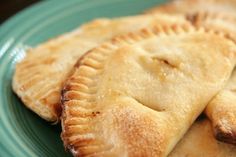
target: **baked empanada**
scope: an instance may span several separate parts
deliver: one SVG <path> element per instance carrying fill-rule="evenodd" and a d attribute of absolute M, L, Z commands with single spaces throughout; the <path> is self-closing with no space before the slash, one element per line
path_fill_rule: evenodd
<path fill-rule="evenodd" d="M 30 49 L 25 58 L 21 62 L 17 64 L 13 80 L 13 88 L 16 93 L 21 99 L 25 105 L 36 113 L 41 117 L 49 121 L 57 121 L 61 112 L 60 101 L 60 93 L 65 80 L 76 61 L 83 53 L 115 35 L 137 30 L 157 23 L 188 23 L 182 16 L 175 16 L 159 15 L 161 14 L 153 16 L 145 15 L 141 16 L 112 19 L 102 19 L 96 20 L 84 25 L 74 32 L 58 37 L 40 45 L 36 48 Z"/>
<path fill-rule="evenodd" d="M 197 29 L 189 25 L 174 25 L 168 24 L 164 25 L 158 24 L 155 27 L 115 38 L 108 42 L 104 43 L 90 51 L 83 58 L 78 61 L 72 74 L 68 79 L 63 90 L 62 99 L 62 105 L 63 109 L 62 116 L 62 138 L 66 147 L 76 156 L 139 156 L 164 157 L 172 150 L 207 104 L 220 89 L 224 86 L 230 75 L 235 65 L 235 60 L 236 46 L 234 42 L 222 34 L 216 33 L 212 31 L 206 31 L 202 28 Z"/>
<path fill-rule="evenodd" d="M 209 120 L 205 119 L 201 120 L 199 120 L 195 122 L 185 135 L 170 154 L 169 157 L 235 157 L 236 155 L 236 147 L 232 145 L 223 143 L 216 140 L 213 135 L 213 131 Z"/>

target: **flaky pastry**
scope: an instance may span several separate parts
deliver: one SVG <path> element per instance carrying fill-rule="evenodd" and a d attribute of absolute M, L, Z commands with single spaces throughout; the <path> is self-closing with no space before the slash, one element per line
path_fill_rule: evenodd
<path fill-rule="evenodd" d="M 236 155 L 236 146 L 217 141 L 213 136 L 213 132 L 210 121 L 206 119 L 195 121 L 193 125 L 188 131 L 170 154 L 168 157 L 235 157 Z"/>
<path fill-rule="evenodd" d="M 225 84 L 229 77 L 235 64 L 235 58 L 236 46 L 234 42 L 226 37 L 224 34 L 208 31 L 202 28 L 197 29 L 189 25 L 168 24 L 164 25 L 159 24 L 154 27 L 143 30 L 118 37 L 91 50 L 78 61 L 71 76 L 69 77 L 63 90 L 62 99 L 62 137 L 65 146 L 76 156 L 139 156 L 164 157 L 172 150 L 207 104 Z"/>
<path fill-rule="evenodd" d="M 216 31 L 223 32 L 227 34 L 232 40 L 236 41 L 236 27 L 235 29 L 236 21 L 236 1 L 220 0 L 177 0 L 170 3 L 152 9 L 147 13 L 157 13 L 164 12 L 170 14 L 182 14 L 188 16 L 188 18 L 195 26 L 204 28 L 210 30 L 214 29 Z M 233 85 L 236 84 L 236 72 L 232 73 L 232 77 L 225 88 L 216 95 L 206 108 L 205 112 L 211 121 L 214 131 L 215 136 L 218 140 L 233 144 L 236 144 L 236 110 L 235 112 L 236 104 L 236 92 L 235 94 L 236 87 Z"/>
<path fill-rule="evenodd" d="M 236 88 L 236 71 L 235 69 L 231 76 L 231 78 L 228 82 L 225 88 L 218 93 L 206 107 L 205 112 L 209 118 L 211 120 L 215 136 L 218 140 L 233 144 L 236 144 L 236 92 L 235 94 Z M 236 27 L 235 29 L 236 21 L 236 14 L 230 14 L 219 12 L 210 12 L 201 12 L 194 14 L 189 14 L 189 19 L 192 20 L 193 24 L 199 27 L 204 27 L 209 30 L 213 29 L 217 31 L 226 33 L 232 40 L 236 41 Z"/>
<path fill-rule="evenodd" d="M 148 26 L 158 23 L 188 23 L 182 16 L 175 16 L 159 15 L 161 14 L 153 16 L 145 15 L 113 19 L 98 19 L 82 26 L 77 30 L 71 33 L 58 37 L 29 50 L 25 58 L 16 65 L 16 69 L 13 78 L 13 88 L 15 92 L 21 99 L 26 106 L 43 118 L 49 121 L 58 121 L 61 112 L 60 101 L 60 93 L 65 80 L 70 73 L 70 71 L 78 58 L 88 50 L 96 46 L 100 43 L 116 35 L 132 31 L 135 31 Z"/>
<path fill-rule="evenodd" d="M 166 13 L 174 15 L 179 14 L 193 13 L 201 11 L 205 11 L 222 12 L 235 13 L 236 3 L 236 1 L 234 0 L 171 0 L 173 1 L 164 4 L 147 10 L 146 13 L 150 13 L 154 14 L 159 13 Z"/>

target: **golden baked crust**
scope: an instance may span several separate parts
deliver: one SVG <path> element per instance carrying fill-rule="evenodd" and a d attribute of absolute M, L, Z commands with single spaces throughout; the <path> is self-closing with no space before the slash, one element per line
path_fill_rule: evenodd
<path fill-rule="evenodd" d="M 236 70 L 234 70 L 229 81 L 228 80 L 227 86 L 216 95 L 212 101 L 208 104 L 206 110 L 205 108 L 205 112 L 210 119 L 212 123 L 215 135 L 218 140 L 233 144 L 236 144 L 236 92 L 236 83 L 235 85 L 236 79 Z"/>
<path fill-rule="evenodd" d="M 191 14 L 187 14 L 187 18 L 197 27 L 204 27 L 204 28 L 209 30 L 214 29 L 214 31 L 224 32 L 226 34 L 232 39 L 235 41 L 236 41 L 236 27 L 235 29 L 236 21 L 236 12 L 233 14 L 225 12 L 205 11 L 199 11 L 199 12 Z M 236 7 L 234 8 L 236 9 Z"/>
<path fill-rule="evenodd" d="M 223 143 L 216 140 L 213 135 L 213 131 L 209 120 L 205 119 L 197 121 L 196 121 L 190 129 L 176 146 L 173 151 L 172 151 L 168 157 L 235 157 L 236 155 L 236 146 L 235 146 L 228 144 Z"/>
<path fill-rule="evenodd" d="M 234 0 L 174 0 L 170 2 L 147 10 L 146 13 L 148 14 L 163 13 L 174 14 L 172 15 L 179 14 L 194 13 L 200 11 L 205 11 L 222 12 L 235 13 L 236 3 L 236 1 Z"/>
<path fill-rule="evenodd" d="M 76 65 L 73 73 L 68 79 L 63 91 L 62 98 L 62 104 L 63 108 L 62 117 L 62 137 L 65 146 L 76 156 L 143 156 L 162 157 L 167 155 L 184 134 L 196 118 L 203 110 L 212 97 L 222 88 L 228 78 L 235 64 L 235 59 L 236 45 L 222 34 L 218 34 L 212 31 L 206 31 L 200 28 L 197 30 L 189 25 L 160 25 L 155 25 L 155 27 L 115 38 L 109 42 L 103 44 L 87 53 Z"/>
<path fill-rule="evenodd" d="M 213 126 L 215 136 L 218 140 L 233 144 L 236 144 L 236 92 L 235 94 L 236 88 L 236 71 L 234 71 L 231 76 L 231 78 L 228 82 L 226 87 L 217 94 L 210 103 L 206 106 L 205 112 L 211 121 Z M 225 32 L 232 40 L 236 41 L 236 27 L 235 29 L 236 21 L 236 14 L 230 14 L 218 12 L 201 12 L 194 14 L 188 16 L 197 27 L 204 27 L 209 30 L 213 29 L 217 31 Z"/>
<path fill-rule="evenodd" d="M 164 12 L 171 14 L 187 14 L 190 21 L 192 21 L 195 26 L 203 27 L 206 29 L 210 30 L 214 29 L 216 31 L 223 32 L 227 34 L 230 38 L 236 41 L 236 27 L 235 29 L 236 21 L 236 1 L 220 0 L 178 0 L 153 9 L 147 12 L 155 13 Z M 218 94 L 209 104 L 206 108 L 205 112 L 211 121 L 213 126 L 215 136 L 218 140 L 233 144 L 236 144 L 236 110 L 235 112 L 236 104 L 235 102 L 236 98 L 236 94 L 234 91 L 235 89 L 234 85 L 236 81 L 235 79 L 236 72 L 234 72 L 231 79 L 228 83 L 227 87 Z M 191 9 L 188 8 L 191 6 Z"/>
<path fill-rule="evenodd" d="M 109 39 L 115 35 L 137 30 L 157 23 L 188 23 L 183 17 L 179 16 L 172 17 L 165 15 L 156 15 L 154 16 L 144 15 L 142 16 L 129 17 L 113 19 L 99 19 L 84 25 L 74 32 L 58 37 L 29 50 L 26 57 L 21 62 L 17 64 L 13 80 L 13 89 L 21 99 L 25 105 L 36 113 L 41 117 L 49 121 L 57 121 L 61 112 L 60 101 L 60 95 L 61 89 L 66 78 L 69 75 L 70 71 L 78 58 L 91 48 L 108 39 Z"/>

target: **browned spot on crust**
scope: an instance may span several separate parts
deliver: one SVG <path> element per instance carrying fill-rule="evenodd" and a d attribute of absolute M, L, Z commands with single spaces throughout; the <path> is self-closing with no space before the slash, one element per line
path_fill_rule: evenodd
<path fill-rule="evenodd" d="M 61 104 L 60 102 L 61 106 L 63 106 L 66 101 L 67 101 L 69 100 L 65 98 L 66 91 L 67 93 L 69 90 L 68 85 L 65 85 L 63 89 L 61 91 Z M 63 108 L 64 107 L 62 107 L 62 108 Z M 62 111 L 63 111 L 63 110 L 62 109 Z"/>
<path fill-rule="evenodd" d="M 62 110 L 60 103 L 56 104 L 54 104 L 53 107 L 53 109 L 57 117 L 60 117 Z"/>
<path fill-rule="evenodd" d="M 225 127 L 220 125 L 216 125 L 214 129 L 215 136 L 217 140 L 228 143 L 236 145 L 236 131 L 231 129 L 231 128 L 229 129 L 225 128 Z"/>
<path fill-rule="evenodd" d="M 100 114 L 100 112 L 98 111 L 94 112 L 92 112 L 92 116 L 94 117 Z"/>
<path fill-rule="evenodd" d="M 163 145 L 161 146 L 165 145 L 163 135 L 160 133 L 161 131 L 155 128 L 158 128 L 157 124 L 148 116 L 150 115 L 144 115 L 128 109 L 121 109 L 124 110 L 121 114 L 119 111 L 116 111 L 116 120 L 118 124 L 119 122 L 120 128 L 119 133 L 122 139 L 129 149 L 129 156 L 152 156 L 154 153 L 157 157 L 163 155 L 163 150 L 158 146 Z M 128 140 L 130 139 L 140 139 L 138 140 Z M 153 138 L 148 138 L 151 137 Z M 140 148 L 142 149 L 137 149 Z"/>

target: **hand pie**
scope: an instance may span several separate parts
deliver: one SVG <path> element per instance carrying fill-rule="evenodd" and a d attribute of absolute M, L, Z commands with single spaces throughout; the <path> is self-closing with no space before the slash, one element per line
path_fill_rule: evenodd
<path fill-rule="evenodd" d="M 217 92 L 224 86 L 232 71 L 235 63 L 236 44 L 223 35 L 201 29 L 197 29 L 188 25 L 175 25 L 167 24 L 163 25 L 159 24 L 152 28 L 121 36 L 103 44 L 89 51 L 76 65 L 73 73 L 68 79 L 63 90 L 62 99 L 62 105 L 63 109 L 62 118 L 62 138 L 66 147 L 76 156 L 138 156 L 165 157 L 182 137 L 193 122 Z"/>
<path fill-rule="evenodd" d="M 213 135 L 213 131 L 211 127 L 210 121 L 206 119 L 202 120 L 196 121 L 190 129 L 176 146 L 173 151 L 172 151 L 168 157 L 235 157 L 236 155 L 236 146 L 235 146 L 228 144 L 223 143 L 216 140 Z"/>
<path fill-rule="evenodd" d="M 236 1 L 234 0 L 173 0 L 173 1 L 147 10 L 146 13 L 153 13 L 151 14 L 160 13 L 166 13 L 174 15 L 179 14 L 193 13 L 201 11 L 205 11 L 222 12 L 235 13 L 236 3 Z"/>
<path fill-rule="evenodd" d="M 57 121 L 61 112 L 60 101 L 60 92 L 65 80 L 76 61 L 76 60 L 88 50 L 94 47 L 100 43 L 116 35 L 132 31 L 135 31 L 148 26 L 158 23 L 188 23 L 182 16 L 172 16 L 162 15 L 151 16 L 147 15 L 132 17 L 118 18 L 113 20 L 103 19 L 96 20 L 84 25 L 74 32 L 62 36 L 42 44 L 35 48 L 29 50 L 26 57 L 21 62 L 17 64 L 13 80 L 13 89 L 21 99 L 25 105 L 36 113 L 41 117 L 49 121 Z"/>

